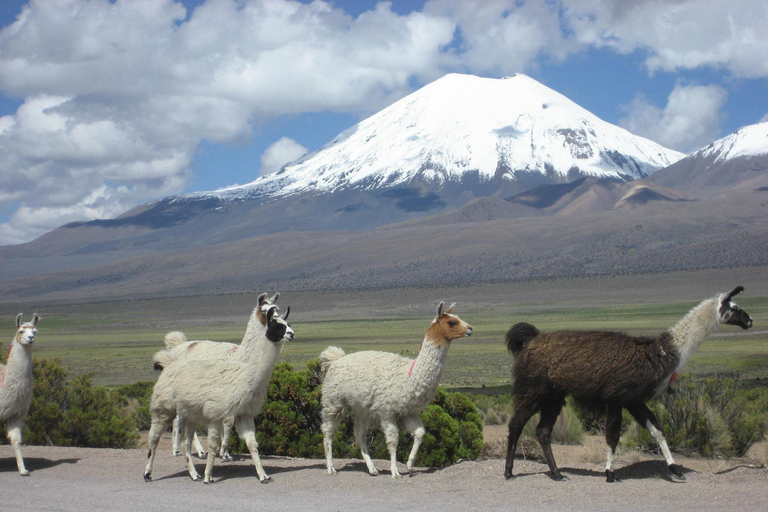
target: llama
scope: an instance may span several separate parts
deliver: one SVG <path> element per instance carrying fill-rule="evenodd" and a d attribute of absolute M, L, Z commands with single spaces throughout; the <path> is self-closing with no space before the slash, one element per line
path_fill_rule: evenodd
<path fill-rule="evenodd" d="M 321 371 L 324 381 L 322 392 L 322 427 L 328 474 L 336 474 L 332 458 L 332 442 L 335 431 L 348 410 L 352 413 L 354 424 L 354 433 L 369 472 L 373 476 L 378 475 L 368 452 L 365 436 L 368 427 L 375 422 L 379 423 L 384 433 L 389 451 L 391 476 L 395 478 L 401 477 L 395 461 L 398 441 L 398 424 L 414 435 L 414 443 L 407 462 L 407 471 L 411 474 L 416 455 L 426 431 L 419 415 L 433 399 L 437 391 L 451 341 L 472 334 L 473 328 L 453 314 L 455 303 L 446 310 L 442 301 L 437 308 L 437 316 L 425 333 L 418 358 L 413 360 L 391 353 L 375 351 L 364 351 L 346 355 L 341 348 L 330 346 L 320 354 Z"/>
<path fill-rule="evenodd" d="M 158 352 L 153 356 L 154 368 L 160 370 L 174 361 L 181 358 L 237 360 L 238 345 L 231 343 L 206 340 L 195 340 L 189 341 L 183 333 L 176 331 L 167 333 L 164 340 L 166 349 Z M 249 320 L 244 338 L 258 336 L 258 331 L 264 329 L 266 325 L 266 318 L 265 314 L 268 306 L 275 304 L 281 294 L 277 293 L 268 299 L 267 294 L 263 292 L 257 299 L 257 308 Z M 230 433 L 234 425 L 234 419 L 229 419 L 224 422 L 220 455 L 223 461 L 231 461 L 232 458 L 228 451 Z M 181 422 L 178 415 L 173 423 L 172 440 L 172 451 L 174 456 L 180 456 L 179 444 L 181 435 Z M 199 458 L 205 458 L 206 454 L 195 431 L 193 433 L 193 439 Z"/>
<path fill-rule="evenodd" d="M 253 418 L 257 415 L 266 396 L 269 380 L 284 342 L 292 340 L 295 334 L 286 321 L 291 308 L 281 317 L 277 315 L 277 306 L 272 305 L 266 312 L 267 328 L 257 336 L 245 338 L 239 349 L 237 361 L 191 359 L 187 358 L 174 362 L 164 369 L 155 384 L 150 406 L 152 418 L 148 441 L 149 449 L 148 461 L 144 474 L 145 481 L 150 481 L 157 444 L 162 434 L 177 414 L 181 416 L 186 437 L 184 445 L 188 469 L 191 478 L 196 481 L 200 476 L 195 469 L 189 451 L 192 428 L 194 424 L 204 423 L 208 425 L 209 448 L 203 483 L 210 483 L 212 478 L 213 461 L 218 450 L 223 422 L 229 418 L 236 418 L 236 427 L 248 446 L 260 481 L 266 483 L 269 479 L 263 468 L 259 457 Z"/>
<path fill-rule="evenodd" d="M 22 453 L 22 429 L 31 404 L 33 393 L 33 370 L 32 347 L 37 330 L 36 325 L 41 319 L 35 312 L 31 322 L 21 323 L 23 314 L 19 313 L 16 318 L 17 331 L 11 345 L 5 365 L 0 365 L 0 371 L 3 375 L 0 379 L 0 421 L 7 421 L 7 435 L 15 453 L 18 472 L 22 476 L 28 476 L 29 472 L 26 468 Z"/>
<path fill-rule="evenodd" d="M 700 303 L 672 328 L 656 337 L 638 337 L 619 332 L 560 331 L 543 333 L 528 323 L 514 324 L 506 335 L 506 345 L 515 357 L 513 369 L 515 402 L 513 416 L 509 423 L 509 438 L 504 477 L 511 478 L 517 442 L 525 424 L 537 411 L 542 413 L 536 430 L 537 437 L 554 480 L 568 480 L 558 471 L 550 445 L 550 433 L 568 394 L 580 404 L 605 414 L 605 433 L 607 445 L 606 478 L 609 483 L 617 481 L 614 471 L 614 458 L 621 431 L 622 408 L 626 409 L 640 425 L 648 429 L 660 446 L 673 479 L 685 480 L 683 473 L 676 466 L 657 419 L 645 403 L 665 390 L 699 345 L 723 323 L 749 329 L 753 319 L 731 299 L 745 289 L 740 286 L 726 294 L 721 294 Z"/>

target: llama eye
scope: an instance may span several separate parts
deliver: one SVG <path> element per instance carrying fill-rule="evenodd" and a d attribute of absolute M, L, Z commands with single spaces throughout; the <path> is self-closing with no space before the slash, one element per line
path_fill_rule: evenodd
<path fill-rule="evenodd" d="M 456 321 L 449 321 L 449 326 L 454 327 L 458 324 L 457 323 Z"/>

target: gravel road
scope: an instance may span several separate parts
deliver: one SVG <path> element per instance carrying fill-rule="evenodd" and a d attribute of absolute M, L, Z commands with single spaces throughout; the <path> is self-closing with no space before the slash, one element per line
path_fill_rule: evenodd
<path fill-rule="evenodd" d="M 32 476 L 22 477 L 17 474 L 11 446 L 0 446 L 0 511 L 128 511 L 221 510 L 402 511 L 406 510 L 447 511 L 535 510 L 539 512 L 562 510 L 678 511 L 683 510 L 768 511 L 768 470 L 737 462 L 725 465 L 710 462 L 696 464 L 679 461 L 686 469 L 687 482 L 675 483 L 667 479 L 663 460 L 651 458 L 634 462 L 619 462 L 616 469 L 621 483 L 607 485 L 599 463 L 561 463 L 562 472 L 571 479 L 567 482 L 554 482 L 546 474 L 546 465 L 528 460 L 515 461 L 516 478 L 507 482 L 503 477 L 503 460 L 497 459 L 461 463 L 442 469 L 432 470 L 420 469 L 412 476 L 393 481 L 388 475 L 388 461 L 375 461 L 382 474 L 377 477 L 368 476 L 361 461 L 336 460 L 337 476 L 326 475 L 322 460 L 263 457 L 264 466 L 273 481 L 265 485 L 259 484 L 249 459 L 242 458 L 230 463 L 217 462 L 214 470 L 215 484 L 207 485 L 189 480 L 182 459 L 173 457 L 166 449 L 156 459 L 153 482 L 147 483 L 141 479 L 147 455 L 144 449 L 120 450 L 26 446 L 23 451 Z M 204 462 L 198 461 L 198 471 L 202 473 Z"/>

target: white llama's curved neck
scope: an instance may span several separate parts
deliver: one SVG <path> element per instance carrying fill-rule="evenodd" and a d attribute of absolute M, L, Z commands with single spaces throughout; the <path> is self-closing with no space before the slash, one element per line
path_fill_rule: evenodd
<path fill-rule="evenodd" d="M 0 376 L 0 386 L 8 379 L 17 379 L 26 375 L 31 375 L 33 370 L 32 349 L 31 345 L 24 345 L 18 342 L 14 339 L 11 346 L 6 363 L 6 368 Z"/>
<path fill-rule="evenodd" d="M 417 399 L 420 395 L 429 396 L 429 401 L 436 391 L 439 384 L 446 361 L 448 349 L 451 343 L 444 340 L 436 342 L 425 336 L 418 356 L 410 368 L 409 377 L 413 384 Z"/>
<path fill-rule="evenodd" d="M 718 328 L 719 324 L 718 310 L 719 302 L 717 298 L 713 298 L 704 301 L 694 308 L 682 319 L 673 327 L 668 330 L 672 336 L 672 342 L 679 352 L 680 356 L 680 361 L 678 364 L 678 369 L 682 368 L 699 345 Z"/>
<path fill-rule="evenodd" d="M 241 343 L 238 349 L 238 361 L 245 363 L 254 363 L 271 353 L 270 345 L 275 345 L 266 338 L 266 331 L 267 327 L 261 323 L 256 308 L 252 314 L 247 325 L 245 334 Z"/>

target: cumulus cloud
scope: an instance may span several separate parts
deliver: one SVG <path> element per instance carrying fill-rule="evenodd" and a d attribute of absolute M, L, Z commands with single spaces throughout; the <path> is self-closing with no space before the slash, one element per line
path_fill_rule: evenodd
<path fill-rule="evenodd" d="M 637 0 L 630 2 L 616 2 L 612 0 L 563 0 L 564 14 L 576 40 L 591 46 L 611 48 L 622 53 L 645 52 L 645 64 L 649 71 L 671 71 L 679 69 L 718 68 L 727 70 L 735 76 L 751 78 L 768 76 L 768 47 L 765 43 L 765 28 L 768 24 L 768 3 L 761 0 L 714 0 L 710 1 L 692 0 Z"/>
<path fill-rule="evenodd" d="M 283 137 L 267 148 L 261 158 L 261 167 L 260 174 L 265 175 L 277 172 L 282 166 L 299 158 L 307 153 L 308 149 L 289 137 Z"/>
<path fill-rule="evenodd" d="M 653 140 L 667 147 L 687 153 L 699 149 L 717 138 L 720 126 L 720 112 L 727 98 L 727 92 L 719 85 L 701 86 L 687 86 L 678 84 L 669 96 L 666 106 L 662 108 L 650 104 L 644 96 L 637 96 L 630 105 L 623 106 L 627 115 L 618 123 L 631 132 Z"/>
<path fill-rule="evenodd" d="M 438 77 L 449 59 L 442 51 L 453 39 L 455 26 L 451 20 L 417 12 L 399 16 L 386 2 L 354 18 L 327 2 L 209 0 L 191 12 L 172 0 L 146 2 L 93 0 L 30 1 L 14 23 L 0 30 L 0 91 L 25 100 L 16 113 L 0 118 L 0 202 L 19 206 L 0 229 L 0 245 L 28 240 L 69 221 L 112 217 L 144 201 L 182 192 L 190 176 L 195 150 L 202 140 L 223 143 L 251 136 L 251 125 L 279 115 L 330 110 L 354 112 L 374 111 L 410 91 L 412 79 L 428 81 Z"/>

